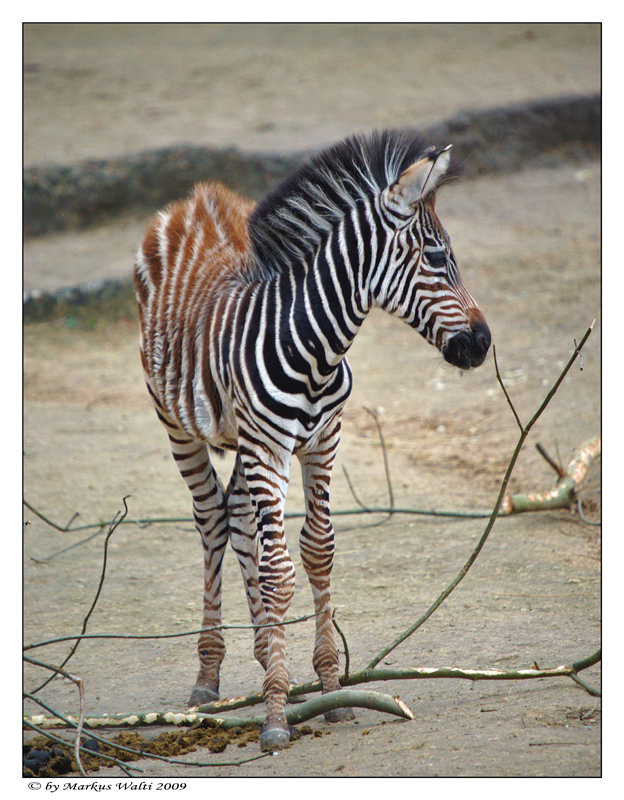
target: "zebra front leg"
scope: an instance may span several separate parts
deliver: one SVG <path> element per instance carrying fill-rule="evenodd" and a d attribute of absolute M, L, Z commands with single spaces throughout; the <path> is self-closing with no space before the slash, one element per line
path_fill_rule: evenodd
<path fill-rule="evenodd" d="M 267 619 L 260 592 L 259 579 L 258 538 L 254 512 L 251 502 L 240 456 L 236 460 L 234 470 L 226 493 L 230 532 L 230 543 L 238 559 L 245 587 L 252 625 L 266 625 Z M 254 655 L 265 671 L 267 667 L 268 649 L 268 628 L 258 626 L 254 631 Z"/>
<path fill-rule="evenodd" d="M 221 565 L 229 534 L 226 500 L 222 486 L 209 460 L 207 447 L 203 442 L 185 437 L 181 431 L 169 435 L 173 456 L 193 498 L 193 513 L 196 527 L 200 535 L 204 553 L 204 584 L 202 629 L 206 629 L 199 635 L 198 650 L 200 666 L 195 685 L 190 696 L 189 705 L 193 706 L 219 699 L 219 669 L 225 655 L 225 646 L 222 634 L 218 627 L 221 623 Z"/>
<path fill-rule="evenodd" d="M 332 464 L 339 440 L 340 420 L 334 422 L 317 443 L 314 452 L 299 455 L 302 470 L 303 484 L 306 501 L 306 517 L 299 539 L 302 561 L 311 586 L 316 614 L 316 636 L 313 657 L 313 666 L 321 681 L 323 694 L 341 689 L 338 677 L 339 661 L 331 616 L 330 577 L 333 564 L 334 544 L 334 533 L 330 518 L 329 497 L 329 488 Z M 353 720 L 356 716 L 351 708 L 345 707 L 326 712 L 325 716 L 326 722 L 333 722 Z"/>
<path fill-rule="evenodd" d="M 274 626 L 267 629 L 267 659 L 263 693 L 267 711 L 267 715 L 260 732 L 260 750 L 275 750 L 287 745 L 291 737 L 291 730 L 284 712 L 289 690 L 289 675 L 286 667 L 284 622 L 288 612 L 294 591 L 295 579 L 295 570 L 286 545 L 283 518 L 285 497 L 288 480 L 290 454 L 285 452 L 282 460 L 262 449 L 261 458 L 241 446 L 241 457 L 246 481 L 255 515 L 256 524 L 262 547 L 259 565 L 259 588 L 268 623 Z"/>

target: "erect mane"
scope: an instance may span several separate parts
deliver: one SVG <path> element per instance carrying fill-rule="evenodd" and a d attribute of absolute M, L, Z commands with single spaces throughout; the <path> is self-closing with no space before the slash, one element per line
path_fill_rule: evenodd
<path fill-rule="evenodd" d="M 405 169 L 418 160 L 425 150 L 425 142 L 416 132 L 409 130 L 387 130 L 367 135 L 352 136 L 318 154 L 284 180 L 257 205 L 250 218 L 250 234 L 255 257 L 264 270 L 281 270 L 291 259 L 292 255 L 302 255 L 313 251 L 325 232 L 333 226 L 360 201 L 378 194 L 394 182 Z"/>

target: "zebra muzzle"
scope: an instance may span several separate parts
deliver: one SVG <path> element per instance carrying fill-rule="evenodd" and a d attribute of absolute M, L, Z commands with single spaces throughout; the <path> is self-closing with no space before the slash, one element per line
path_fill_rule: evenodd
<path fill-rule="evenodd" d="M 472 325 L 470 331 L 462 331 L 449 339 L 443 351 L 443 356 L 447 362 L 461 369 L 468 369 L 478 367 L 484 362 L 491 343 L 491 335 L 488 325 L 483 321 L 479 321 Z"/>

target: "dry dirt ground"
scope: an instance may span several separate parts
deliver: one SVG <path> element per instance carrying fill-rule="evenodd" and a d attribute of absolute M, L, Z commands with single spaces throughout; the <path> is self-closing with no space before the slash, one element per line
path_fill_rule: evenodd
<path fill-rule="evenodd" d="M 25 34 L 25 160 L 27 165 L 107 156 L 181 141 L 274 150 L 314 146 L 355 130 L 445 117 L 458 110 L 541 96 L 599 89 L 599 29 L 595 26 L 253 27 L 32 27 Z M 143 761 L 144 776 L 223 777 L 599 776 L 601 772 L 600 702 L 567 678 L 518 682 L 416 681 L 368 686 L 403 698 L 416 717 L 408 723 L 361 709 L 355 722 L 329 726 L 320 718 L 309 723 L 315 731 L 276 756 L 237 766 L 215 766 L 255 755 L 257 745 L 185 755 L 215 767 L 183 767 Z M 465 282 L 490 322 L 502 375 L 521 420 L 529 420 L 600 308 L 600 164 L 590 161 L 482 178 L 444 189 L 437 211 L 451 235 Z M 113 517 L 129 494 L 129 517 L 189 517 L 189 499 L 141 382 L 135 321 L 67 318 L 24 328 L 24 495 L 30 504 L 62 525 L 79 511 L 75 525 Z M 368 506 L 388 504 L 382 453 L 374 422 L 363 406 L 378 410 L 385 437 L 396 507 L 466 510 L 491 509 L 519 432 L 496 379 L 492 357 L 474 373 L 459 375 L 406 326 L 380 313 L 372 313 L 349 354 L 355 378 L 333 485 L 334 510 L 355 507 L 342 467 Z M 600 528 L 587 526 L 573 512 L 559 511 L 500 519 L 466 579 L 425 625 L 385 660 L 388 665 L 511 669 L 568 664 L 597 650 L 601 640 Z M 351 670 L 359 669 L 425 610 L 463 566 L 484 527 L 484 521 L 397 514 L 391 519 L 338 516 L 332 599 L 350 651 Z M 106 580 L 88 631 L 102 633 L 175 633 L 196 628 L 201 620 L 202 561 L 198 538 L 190 523 L 119 526 L 110 541 Z M 85 681 L 87 713 L 184 709 L 196 672 L 194 637 L 167 640 L 85 640 L 68 666 Z M 103 534 L 70 550 L 90 532 L 60 533 L 27 510 L 24 538 L 24 635 L 27 642 L 78 632 L 94 596 L 102 565 Z M 552 488 L 554 473 L 533 447 L 539 442 L 566 464 L 577 445 L 600 432 L 600 321 L 584 349 L 583 370 L 577 362 L 525 444 L 511 482 L 513 492 Z M 50 289 L 85 281 L 83 268 L 105 275 L 127 274 L 145 219 L 132 219 L 102 229 L 25 242 L 25 287 Z M 261 687 L 261 669 L 252 659 L 249 631 L 228 631 L 221 696 L 243 695 Z M 312 621 L 288 629 L 288 665 L 298 680 L 311 680 Z M 224 621 L 244 624 L 248 619 L 236 560 L 231 550 L 225 557 Z M 296 547 L 297 520 L 290 520 L 287 531 L 299 578 L 292 616 L 311 611 L 311 598 Z M 78 712 L 74 685 L 56 680 L 40 696 L 60 712 Z M 58 664 L 69 646 L 63 643 L 34 651 L 36 657 Z M 303 507 L 296 467 L 286 509 Z M 33 689 L 43 672 L 27 667 L 24 687 Z M 583 674 L 590 683 L 600 686 L 599 664 Z M 122 775 L 118 768 L 105 768 L 97 777 Z M 597 465 L 588 488 L 599 486 Z"/>

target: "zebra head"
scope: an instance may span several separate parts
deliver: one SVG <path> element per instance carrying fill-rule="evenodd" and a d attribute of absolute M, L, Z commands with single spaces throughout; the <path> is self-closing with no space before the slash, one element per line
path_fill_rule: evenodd
<path fill-rule="evenodd" d="M 370 287 L 376 304 L 405 321 L 441 352 L 447 362 L 464 370 L 483 364 L 491 342 L 491 335 L 483 314 L 466 288 L 459 273 L 449 238 L 435 212 L 435 192 L 449 172 L 451 145 L 443 149 L 429 148 L 390 185 L 380 194 L 378 210 L 388 235 L 386 257 L 381 259 L 372 277 Z"/>

